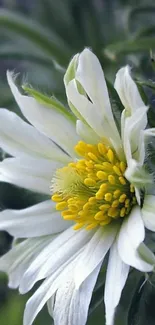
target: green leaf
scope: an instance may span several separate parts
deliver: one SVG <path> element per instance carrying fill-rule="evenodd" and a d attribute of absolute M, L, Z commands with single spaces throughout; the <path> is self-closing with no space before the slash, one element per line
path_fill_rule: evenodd
<path fill-rule="evenodd" d="M 155 38 L 153 37 L 143 37 L 143 38 L 127 40 L 128 41 L 123 41 L 114 43 L 109 45 L 103 50 L 103 54 L 110 59 L 110 60 L 115 61 L 117 60 L 119 55 L 129 54 L 130 53 L 145 52 L 155 48 Z"/>
<path fill-rule="evenodd" d="M 71 55 L 72 54 L 70 50 L 65 44 L 61 38 L 53 32 L 40 26 L 38 23 L 31 20 L 21 15 L 14 13 L 11 12 L 4 9 L 2 10 L 1 8 L 0 15 L 0 27 L 3 28 L 7 29 L 9 31 L 14 32 L 19 35 L 31 41 L 35 45 L 38 47 L 43 50 L 43 52 L 48 54 L 49 55 L 59 63 L 63 65 L 67 64 L 68 60 Z"/>
<path fill-rule="evenodd" d="M 129 323 L 127 324 L 138 325 L 136 324 L 142 325 L 146 325 L 146 324 L 150 325 L 154 325 L 155 323 L 155 310 L 154 306 L 155 296 L 155 288 L 154 286 L 155 282 L 155 278 L 154 274 L 153 274 L 148 277 L 148 279 L 143 285 L 140 290 L 136 293 L 135 299 L 133 299 L 133 300 L 129 317 Z"/>
<path fill-rule="evenodd" d="M 0 59 L 9 60 L 15 60 L 28 61 L 32 62 L 37 63 L 43 66 L 50 67 L 51 70 L 54 65 L 54 64 L 52 60 L 49 56 L 46 55 L 46 56 L 40 53 L 34 53 L 30 50 L 26 48 L 21 45 L 18 46 L 14 44 L 3 44 L 0 49 Z"/>
<path fill-rule="evenodd" d="M 46 95 L 45 95 L 34 89 L 24 85 L 22 88 L 30 95 L 34 97 L 40 104 L 43 104 L 49 107 L 49 108 L 57 110 L 58 112 L 62 114 L 73 122 L 75 122 L 76 121 L 74 115 L 70 112 L 69 112 L 65 106 L 54 97 L 49 97 Z"/>
<path fill-rule="evenodd" d="M 151 5 L 147 5 L 142 6 L 139 6 L 132 8 L 131 9 L 128 16 L 128 23 L 129 29 L 131 25 L 132 26 L 134 21 L 140 21 L 140 20 L 143 14 L 143 16 L 144 16 L 148 15 L 153 14 L 155 13 L 155 6 Z"/>
<path fill-rule="evenodd" d="M 141 80 L 139 81 L 140 80 L 136 81 L 136 82 L 138 86 L 140 85 L 141 86 L 145 86 L 151 88 L 155 93 L 155 82 L 153 81 Z"/>
<path fill-rule="evenodd" d="M 136 38 L 144 37 L 149 36 L 153 35 L 152 36 L 155 34 L 155 26 L 148 26 L 150 27 L 142 28 L 136 33 Z"/>
<path fill-rule="evenodd" d="M 155 108 L 153 107 L 152 106 L 149 102 L 147 95 L 146 95 L 143 87 L 147 87 L 151 89 L 154 93 L 155 91 L 155 82 L 151 81 L 141 80 L 137 80 L 136 83 L 140 92 L 142 98 L 145 104 L 149 106 L 149 109 L 147 114 L 148 116 L 148 121 L 149 127 L 155 127 Z"/>
<path fill-rule="evenodd" d="M 48 199 L 50 198 L 50 196 L 37 193 L 18 187 L 14 185 L 2 182 L 0 182 L 0 210 L 9 209 L 23 209 Z"/>
<path fill-rule="evenodd" d="M 129 321 L 130 316 L 132 313 L 132 307 L 133 301 L 135 301 L 140 288 L 143 283 L 145 279 L 144 278 L 143 273 L 136 271 L 132 269 L 129 275 L 125 286 L 122 293 L 120 302 L 117 308 L 116 312 L 115 321 L 115 325 L 132 325 L 132 323 L 133 322 Z"/>

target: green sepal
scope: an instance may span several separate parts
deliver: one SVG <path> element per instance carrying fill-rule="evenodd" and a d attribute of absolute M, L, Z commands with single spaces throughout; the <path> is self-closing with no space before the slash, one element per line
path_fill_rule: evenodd
<path fill-rule="evenodd" d="M 78 64 L 79 54 L 76 54 L 72 59 L 70 62 L 68 67 L 64 76 L 64 80 L 65 86 L 67 86 L 69 82 L 75 78 L 75 75 Z"/>
<path fill-rule="evenodd" d="M 70 81 L 72 81 L 74 78 L 77 86 L 77 88 L 78 90 L 81 95 L 85 95 L 86 97 L 86 94 L 82 86 L 75 78 L 77 68 L 78 64 L 79 54 L 76 54 L 72 59 L 70 62 L 68 67 L 64 76 L 64 82 L 66 89 Z M 75 107 L 69 100 L 68 102 L 69 106 L 74 115 L 84 123 L 88 124 L 86 122 L 82 116 Z"/>
<path fill-rule="evenodd" d="M 50 97 L 41 93 L 38 91 L 32 88 L 25 85 L 22 86 L 22 87 L 26 93 L 30 95 L 35 98 L 38 103 L 39 101 L 39 103 L 47 106 L 52 109 L 55 109 L 59 113 L 63 115 L 68 119 L 75 123 L 75 118 L 73 114 L 67 110 L 67 107 L 66 107 L 54 97 Z"/>

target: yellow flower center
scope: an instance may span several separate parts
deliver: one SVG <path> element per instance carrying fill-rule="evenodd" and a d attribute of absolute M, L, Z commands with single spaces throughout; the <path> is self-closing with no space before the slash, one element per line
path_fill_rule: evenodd
<path fill-rule="evenodd" d="M 136 203 L 135 192 L 133 185 L 123 176 L 126 169 L 126 163 L 119 160 L 115 152 L 110 147 L 100 143 L 93 145 L 81 141 L 75 146 L 75 150 L 83 159 L 73 162 L 62 168 L 57 170 L 55 175 L 52 180 L 52 184 L 51 188 L 54 194 L 51 199 L 56 202 L 56 209 L 61 211 L 62 217 L 66 220 L 72 220 L 76 222 L 74 229 L 76 230 L 84 227 L 88 230 L 99 226 L 104 226 L 112 222 L 112 220 L 124 217 L 129 213 L 133 205 Z"/>

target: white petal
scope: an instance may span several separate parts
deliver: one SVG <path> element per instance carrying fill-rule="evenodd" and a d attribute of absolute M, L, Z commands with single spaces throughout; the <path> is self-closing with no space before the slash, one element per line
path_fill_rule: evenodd
<path fill-rule="evenodd" d="M 100 137 L 94 132 L 92 128 L 91 128 L 80 120 L 77 120 L 76 125 L 76 130 L 78 135 L 86 142 L 92 144 L 96 144 L 102 141 Z"/>
<path fill-rule="evenodd" d="M 132 114 L 138 109 L 145 106 L 144 102 L 142 100 L 140 95 L 136 84 L 133 80 L 130 75 L 130 70 L 129 66 L 127 66 L 122 68 L 117 72 L 114 86 L 120 98 L 122 103 L 126 109 L 130 114 Z"/>
<path fill-rule="evenodd" d="M 147 272 L 152 271 L 153 267 L 153 265 L 147 262 L 146 259 L 142 258 L 142 257 L 138 251 L 138 249 L 140 245 L 143 241 L 145 237 L 145 233 L 144 226 L 141 215 L 141 212 L 139 207 L 134 207 L 131 212 L 129 216 L 129 217 L 124 220 L 119 233 L 117 241 L 118 249 L 119 254 L 124 263 L 134 267 L 143 272 Z"/>
<path fill-rule="evenodd" d="M 5 109 L 0 109 L 0 145 L 2 149 L 8 153 L 13 156 L 25 158 L 30 156 L 33 157 L 47 158 L 60 161 L 67 162 L 71 159 L 58 147 L 48 138 L 42 134 L 32 126 L 25 122 L 18 116 L 16 114 Z"/>
<path fill-rule="evenodd" d="M 24 293 L 31 289 L 35 282 L 47 276 L 52 274 L 59 268 L 64 264 L 75 254 L 83 248 L 90 239 L 92 235 L 91 231 L 87 232 L 86 230 L 80 230 L 77 232 L 71 227 L 62 233 L 50 244 L 45 248 L 43 252 L 41 252 L 33 262 L 29 268 L 26 272 L 24 276 L 19 289 L 21 293 Z"/>
<path fill-rule="evenodd" d="M 116 222 L 115 224 L 109 225 L 105 227 L 101 227 L 97 230 L 92 238 L 86 246 L 81 258 L 75 269 L 75 278 L 76 288 L 80 288 L 79 287 L 83 282 L 103 260 L 105 256 L 112 244 L 118 230 L 118 225 Z"/>
<path fill-rule="evenodd" d="M 142 187 L 147 186 L 151 184 L 152 184 L 152 179 L 151 175 L 147 172 L 141 164 L 137 163 L 137 161 L 133 159 L 132 158 L 129 162 L 129 164 L 125 172 L 125 176 L 129 181 L 131 183 L 136 187 L 139 188 L 144 188 Z M 136 194 L 140 195 L 137 193 L 136 193 Z M 136 191 L 136 188 L 135 189 Z"/>
<path fill-rule="evenodd" d="M 90 98 L 93 103 L 104 112 L 102 113 L 107 116 L 107 119 L 112 119 L 113 121 L 113 116 L 106 83 L 103 71 L 99 61 L 95 54 L 88 49 L 85 49 L 79 56 L 78 61 L 78 65 L 75 77 L 75 79 L 79 81 Z"/>
<path fill-rule="evenodd" d="M 64 279 L 64 283 L 60 286 L 56 294 L 53 315 L 55 325 L 85 325 L 87 321 L 88 311 L 89 306 L 91 299 L 93 291 L 97 278 L 99 272 L 101 267 L 101 262 L 96 269 L 92 273 L 82 284 L 78 290 L 75 287 L 74 281 L 71 274 L 68 275 L 68 278 Z"/>
<path fill-rule="evenodd" d="M 10 251 L 0 258 L 0 270 L 5 272 L 8 274 L 9 278 L 9 287 L 13 288 L 17 288 L 18 287 L 23 276 L 25 272 L 29 266 L 33 261 L 33 260 L 54 238 L 54 236 L 45 236 L 47 237 L 36 238 L 25 240 L 21 243 L 13 247 Z"/>
<path fill-rule="evenodd" d="M 148 128 L 150 129 L 146 129 L 144 132 L 144 134 L 147 140 L 149 139 L 150 137 L 154 137 L 155 135 L 155 128 Z M 148 138 L 148 139 L 147 139 L 147 138 Z"/>
<path fill-rule="evenodd" d="M 130 117 L 127 117 L 125 120 L 123 119 L 124 126 L 123 137 L 124 151 L 126 155 L 127 163 L 133 158 L 139 161 L 139 163 L 143 164 L 143 162 L 145 154 L 142 155 L 141 150 L 141 141 L 143 140 L 142 135 L 142 133 L 145 128 L 147 124 L 147 112 L 148 108 L 145 106 L 146 107 L 141 107 L 137 109 L 135 113 Z"/>
<path fill-rule="evenodd" d="M 106 137 L 111 143 L 111 144 L 116 150 L 118 152 L 122 146 L 119 134 L 116 127 L 115 123 L 116 122 L 112 123 L 111 120 L 108 120 L 108 116 L 98 107 L 93 103 L 88 100 L 85 96 L 80 94 L 77 88 L 76 80 L 75 79 L 71 81 L 70 81 L 66 88 L 66 93 L 69 101 L 73 104 L 84 119 L 95 132 L 99 137 Z"/>
<path fill-rule="evenodd" d="M 31 325 L 38 314 L 45 304 L 54 294 L 59 287 L 63 284 L 65 279 L 73 275 L 73 269 L 77 260 L 77 259 L 81 256 L 76 254 L 76 255 L 71 258 L 65 265 L 63 265 L 54 273 L 44 281 L 41 285 L 33 295 L 27 302 L 24 314 L 24 325 Z"/>
<path fill-rule="evenodd" d="M 42 202 L 31 207 L 25 209 L 19 210 L 5 210 L 0 213 L 0 230 L 4 230 L 8 232 L 13 236 L 19 238 L 34 237 L 46 235 L 53 234 L 60 232 L 68 228 L 72 223 L 63 219 L 60 214 L 60 212 L 55 211 L 55 203 L 50 200 Z"/>
<path fill-rule="evenodd" d="M 61 112 L 55 109 L 41 104 L 31 97 L 22 95 L 20 93 L 14 82 L 12 74 L 13 73 L 7 72 L 7 76 L 9 85 L 17 103 L 19 106 L 23 114 L 29 122 L 33 125 L 41 132 L 50 138 L 66 151 L 74 157 L 75 156 L 74 149 L 73 149 L 75 145 L 79 139 L 76 133 L 75 129 L 75 125 L 73 121 L 67 117 L 67 114 Z"/>
<path fill-rule="evenodd" d="M 122 261 L 119 256 L 116 243 L 114 241 L 114 243 L 110 250 L 109 258 L 106 276 L 104 295 L 105 306 L 106 310 L 106 325 L 114 325 L 114 317 L 116 306 L 118 305 L 121 295 L 124 286 L 127 279 L 128 274 L 129 270 L 129 266 Z"/>
<path fill-rule="evenodd" d="M 71 81 L 73 79 L 74 79 L 77 66 L 78 62 L 79 54 L 77 53 L 78 54 L 74 55 L 69 64 L 65 73 L 64 78 L 64 82 L 65 88 L 68 84 L 70 80 Z"/>
<path fill-rule="evenodd" d="M 152 231 L 155 231 L 155 196 L 153 195 L 146 195 L 144 199 L 144 201 L 142 211 L 142 217 L 146 228 Z"/>
<path fill-rule="evenodd" d="M 143 243 L 141 243 L 138 249 L 138 251 L 141 257 L 148 263 L 153 265 L 154 267 L 155 265 L 155 256 L 149 248 Z"/>
<path fill-rule="evenodd" d="M 57 168 L 63 167 L 63 164 L 58 162 L 54 162 L 44 159 L 38 159 L 28 158 L 8 158 L 0 162 L 0 181 L 7 182 L 30 190 L 42 193 L 48 194 L 50 195 L 50 184 L 52 177 L 55 172 Z"/>
<path fill-rule="evenodd" d="M 55 299 L 55 295 L 53 295 L 47 302 L 48 313 L 49 313 L 52 318 L 53 318 L 53 314 Z"/>
<path fill-rule="evenodd" d="M 92 293 L 101 265 L 101 263 L 77 291 L 74 286 L 73 275 L 73 271 L 75 266 L 81 255 L 81 253 L 72 257 L 68 263 L 63 266 L 43 282 L 41 286 L 37 290 L 27 303 L 24 315 L 24 325 L 31 325 L 37 315 L 43 307 L 47 301 L 52 299 L 52 304 L 50 304 L 52 309 L 55 309 L 49 312 L 54 316 L 55 324 L 57 325 L 61 324 L 74 325 L 85 325 L 87 317 L 88 309 L 91 298 Z M 63 322 L 60 323 L 58 322 L 63 319 Z M 60 312 L 59 306 L 62 308 Z M 76 306 L 76 313 L 74 312 Z M 63 305 L 61 303 L 61 297 Z"/>

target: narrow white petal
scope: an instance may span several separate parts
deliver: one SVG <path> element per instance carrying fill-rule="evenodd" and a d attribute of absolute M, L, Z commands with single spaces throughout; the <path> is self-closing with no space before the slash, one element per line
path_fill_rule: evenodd
<path fill-rule="evenodd" d="M 88 232 L 84 230 L 80 230 L 77 232 L 71 227 L 62 233 L 50 244 L 41 252 L 29 267 L 24 276 L 19 289 L 21 293 L 24 293 L 31 289 L 35 282 L 46 277 L 47 276 L 52 274 L 59 268 L 64 264 L 75 254 L 81 250 L 87 244 L 90 239 L 92 235 L 91 231 Z"/>
<path fill-rule="evenodd" d="M 30 190 L 42 193 L 49 194 L 50 196 L 50 191 L 51 179 L 57 168 L 61 168 L 64 164 L 57 162 L 53 162 L 46 159 L 24 158 L 8 158 L 0 162 L 0 181 L 7 182 Z"/>
<path fill-rule="evenodd" d="M 144 188 L 142 187 L 147 186 L 151 184 L 152 184 L 152 178 L 150 174 L 144 169 L 144 167 L 135 160 L 133 159 L 132 158 L 129 162 L 129 164 L 125 172 L 125 176 L 129 181 L 131 183 L 136 187 L 139 188 Z M 138 192 L 136 194 L 140 195 L 138 193 Z M 135 189 L 136 191 L 136 188 Z M 139 201 L 138 202 L 139 204 Z"/>
<path fill-rule="evenodd" d="M 68 86 L 66 88 L 66 93 L 69 100 L 76 108 L 79 112 L 84 118 L 85 120 L 96 133 L 100 136 L 105 136 L 105 132 L 103 128 L 103 117 L 101 121 L 101 112 L 96 108 L 95 104 L 91 103 L 87 98 L 79 93 L 77 87 L 76 81 L 74 78 L 73 80 L 69 82 Z"/>
<path fill-rule="evenodd" d="M 154 137 L 155 135 L 155 128 L 150 128 L 145 130 L 145 134 L 146 140 L 148 138 L 149 140 L 150 137 Z"/>
<path fill-rule="evenodd" d="M 89 101 L 85 96 L 80 94 L 77 88 L 76 80 L 75 79 L 71 81 L 70 81 L 66 88 L 66 92 L 68 99 L 78 111 L 82 116 L 84 119 L 95 132 L 99 137 L 106 137 L 111 143 L 111 144 L 116 149 L 117 153 L 120 149 L 122 145 L 119 134 L 116 127 L 115 123 L 116 122 L 112 123 L 111 120 L 108 120 L 108 116 L 95 104 Z"/>
<path fill-rule="evenodd" d="M 55 325 L 85 325 L 87 321 L 88 314 L 88 310 L 92 295 L 95 284 L 101 267 L 101 262 L 97 267 L 92 273 L 82 284 L 79 289 L 75 288 L 74 280 L 71 274 L 67 277 L 59 288 L 56 294 L 55 298 L 55 302 L 53 312 L 53 316 Z"/>
<path fill-rule="evenodd" d="M 114 243 L 110 250 L 109 258 L 106 276 L 104 295 L 105 306 L 106 312 L 106 325 L 114 325 L 114 320 L 115 310 L 119 302 L 123 288 L 127 279 L 127 278 L 129 271 L 129 265 L 125 264 L 121 259 L 118 253 L 117 246 L 115 242 Z"/>
<path fill-rule="evenodd" d="M 118 249 L 119 254 L 123 262 L 138 269 L 139 270 L 144 272 L 148 272 L 153 270 L 153 264 L 148 263 L 146 259 L 142 257 L 138 250 L 140 244 L 144 241 L 145 235 L 144 225 L 142 219 L 141 215 L 141 211 L 139 207 L 134 207 L 131 212 L 129 216 L 129 217 L 124 220 L 119 233 L 117 241 Z"/>
<path fill-rule="evenodd" d="M 7 72 L 7 76 L 9 85 L 17 103 L 19 106 L 23 114 L 29 122 L 37 128 L 37 129 L 55 142 L 73 157 L 75 156 L 74 149 L 73 149 L 79 138 L 76 134 L 75 125 L 66 115 L 65 113 L 63 114 L 58 110 L 41 104 L 31 97 L 22 95 L 20 93 L 14 82 L 12 74 L 13 73 Z"/>
<path fill-rule="evenodd" d="M 65 265 L 63 265 L 54 273 L 44 281 L 41 285 L 33 295 L 27 302 L 24 314 L 24 325 L 31 325 L 38 314 L 45 304 L 54 294 L 61 285 L 63 285 L 64 281 L 70 277 L 73 273 L 73 269 L 77 260 L 77 259 L 81 256 L 77 254 L 71 258 Z"/>
<path fill-rule="evenodd" d="M 129 66 L 127 66 L 122 68 L 117 72 L 114 86 L 120 98 L 122 103 L 126 109 L 130 114 L 132 114 L 138 109 L 145 106 L 143 101 L 142 100 L 140 95 L 136 84 L 133 80 L 130 75 L 130 70 Z"/>
<path fill-rule="evenodd" d="M 93 131 L 93 129 L 86 124 L 81 121 L 82 120 L 77 120 L 76 125 L 76 130 L 78 135 L 86 142 L 92 144 L 96 144 L 102 141 L 100 137 L 96 134 L 97 133 Z"/>
<path fill-rule="evenodd" d="M 153 265 L 155 268 L 155 256 L 149 248 L 143 243 L 141 243 L 138 249 L 138 251 L 140 255 L 143 259 L 144 260 L 148 263 Z"/>
<path fill-rule="evenodd" d="M 144 199 L 144 201 L 142 211 L 142 217 L 146 228 L 152 231 L 155 231 L 155 196 L 153 195 L 146 195 Z"/>
<path fill-rule="evenodd" d="M 4 230 L 8 232 L 13 236 L 19 238 L 34 237 L 46 235 L 53 234 L 60 232 L 66 229 L 73 224 L 72 222 L 64 220 L 61 216 L 60 213 L 55 210 L 55 203 L 50 200 L 42 202 L 31 207 L 25 209 L 19 210 L 5 210 L 0 213 L 0 230 Z"/>
<path fill-rule="evenodd" d="M 18 287 L 23 276 L 25 272 L 29 266 L 40 252 L 53 240 L 54 236 L 48 236 L 44 237 L 36 238 L 24 240 L 22 243 L 18 244 L 11 249 L 10 251 L 0 258 L 0 270 L 5 272 L 8 274 L 9 278 L 9 287 L 13 288 L 17 288 Z"/>
<path fill-rule="evenodd" d="M 147 124 L 147 112 L 148 108 L 145 106 L 146 107 L 141 107 L 137 109 L 135 113 L 132 116 L 122 120 L 124 125 L 123 138 L 124 151 L 126 155 L 127 163 L 129 163 L 130 159 L 134 158 L 134 159 L 138 160 L 139 163 L 143 164 L 143 162 L 145 154 L 143 154 L 143 156 L 141 151 L 142 147 L 141 143 L 143 139 L 142 136 L 143 131 L 145 128 Z"/>
<path fill-rule="evenodd" d="M 75 77 L 75 79 L 79 81 L 90 98 L 93 103 L 99 108 L 102 110 L 104 115 L 113 120 L 113 116 L 107 87 L 103 71 L 99 61 L 95 54 L 88 49 L 85 49 L 79 56 L 78 61 L 78 65 Z"/>
<path fill-rule="evenodd" d="M 53 295 L 47 302 L 48 313 L 49 313 L 52 318 L 53 318 L 53 314 L 55 299 L 55 295 Z"/>
<path fill-rule="evenodd" d="M 25 122 L 18 116 L 16 114 L 5 109 L 0 109 L 0 145 L 2 149 L 8 153 L 13 156 L 25 158 L 30 156 L 35 157 L 45 158 L 54 160 L 63 161 L 64 163 L 69 161 L 71 159 L 65 153 L 48 138 L 44 135 L 39 132 L 39 131 L 29 124 Z"/>
<path fill-rule="evenodd" d="M 103 260 L 105 256 L 112 244 L 118 230 L 118 225 L 116 222 L 115 224 L 109 225 L 105 227 L 101 227 L 97 230 L 92 238 L 86 246 L 81 258 L 75 269 L 75 278 L 76 288 L 79 288 L 80 286 L 83 282 Z"/>

